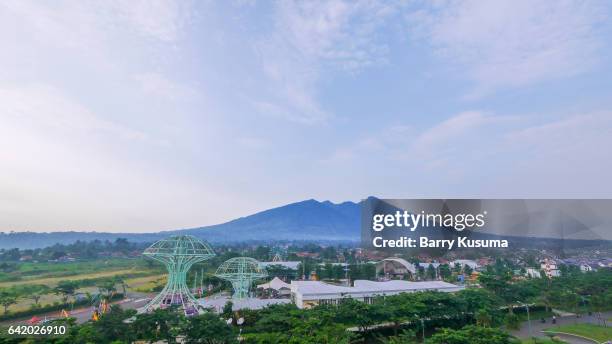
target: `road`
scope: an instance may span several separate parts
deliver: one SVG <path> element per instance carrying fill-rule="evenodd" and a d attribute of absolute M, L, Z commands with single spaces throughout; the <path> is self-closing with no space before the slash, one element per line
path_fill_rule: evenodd
<path fill-rule="evenodd" d="M 552 318 L 546 318 L 546 323 L 541 323 L 541 319 L 532 319 L 531 324 L 531 333 L 536 337 L 543 338 L 547 336 L 541 331 L 558 325 L 572 324 L 579 323 L 587 323 L 598 324 L 598 318 L 594 313 L 592 316 L 584 315 L 579 318 L 574 315 L 570 315 L 557 318 L 557 322 L 554 326 L 552 323 Z M 527 339 L 532 337 L 529 332 L 529 326 L 527 322 L 524 322 L 519 330 L 511 331 L 511 334 L 522 339 Z M 575 337 L 565 336 L 560 335 L 561 339 L 571 344 L 593 344 L 593 342 Z M 605 312 L 601 314 L 603 319 L 608 319 L 612 316 L 612 312 Z"/>
<path fill-rule="evenodd" d="M 154 294 L 134 292 L 127 292 L 127 298 L 112 302 L 113 305 L 119 305 L 124 309 L 134 309 L 139 308 L 145 305 L 147 301 L 149 301 Z M 91 319 L 93 311 L 93 307 L 76 308 L 70 312 L 70 316 L 76 318 L 77 323 L 83 323 Z M 0 325 L 10 326 L 8 325 L 26 324 L 31 317 L 12 320 L 10 321 L 4 322 Z M 36 316 L 42 319 L 47 318 L 49 319 L 58 317 L 60 312 L 58 310 L 53 312 L 38 314 Z"/>

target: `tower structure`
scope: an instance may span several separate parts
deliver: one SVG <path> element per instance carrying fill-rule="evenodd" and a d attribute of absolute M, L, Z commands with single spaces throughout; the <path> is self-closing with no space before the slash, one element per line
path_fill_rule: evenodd
<path fill-rule="evenodd" d="M 198 314 L 199 304 L 187 286 L 186 279 L 187 272 L 193 264 L 203 261 L 216 255 L 209 244 L 189 235 L 183 235 L 179 236 L 173 236 L 156 242 L 144 251 L 142 255 L 155 260 L 165 265 L 168 272 L 168 276 L 166 285 L 161 292 L 144 307 L 145 312 L 157 308 L 166 308 L 172 306 L 178 306 L 182 308 L 186 315 L 193 315 Z"/>
<path fill-rule="evenodd" d="M 284 261 L 284 260 L 286 253 L 284 249 L 282 247 L 276 246 L 271 250 L 271 252 L 273 255 L 272 262 L 279 262 Z"/>
<path fill-rule="evenodd" d="M 234 290 L 233 298 L 238 299 L 243 299 L 247 297 L 251 285 L 253 281 L 263 278 L 267 276 L 267 272 L 261 268 L 259 262 L 253 258 L 245 257 L 236 257 L 228 260 L 221 264 L 217 270 L 214 276 L 230 281 Z"/>

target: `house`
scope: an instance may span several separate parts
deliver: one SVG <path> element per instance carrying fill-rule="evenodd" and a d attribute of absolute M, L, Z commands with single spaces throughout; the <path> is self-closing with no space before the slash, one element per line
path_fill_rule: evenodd
<path fill-rule="evenodd" d="M 257 285 L 257 294 L 262 298 L 289 298 L 291 293 L 291 285 L 283 281 L 277 277 L 276 277 L 267 283 Z"/>

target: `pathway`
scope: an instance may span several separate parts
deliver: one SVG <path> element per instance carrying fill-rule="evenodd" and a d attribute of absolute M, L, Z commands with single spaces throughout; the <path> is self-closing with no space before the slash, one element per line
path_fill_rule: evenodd
<path fill-rule="evenodd" d="M 532 335 L 536 337 L 543 338 L 547 336 L 540 331 L 553 327 L 557 325 L 562 325 L 580 323 L 587 323 L 598 324 L 598 318 L 594 312 L 592 316 L 582 315 L 579 319 L 574 315 L 557 317 L 557 322 L 554 326 L 552 323 L 552 318 L 546 318 L 543 324 L 540 319 L 531 319 L 531 336 L 529 332 L 529 324 L 526 322 L 522 323 L 520 330 L 511 330 L 511 334 L 517 337 L 525 339 L 527 338 L 531 338 Z M 588 341 L 575 337 L 563 336 L 562 339 L 571 344 L 593 344 L 593 342 Z M 602 312 L 602 319 L 608 319 L 612 316 L 612 312 Z M 609 327 L 611 324 L 607 323 Z"/>

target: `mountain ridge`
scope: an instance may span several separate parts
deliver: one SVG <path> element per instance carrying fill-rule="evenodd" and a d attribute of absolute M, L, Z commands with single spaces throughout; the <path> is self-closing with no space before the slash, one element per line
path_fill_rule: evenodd
<path fill-rule="evenodd" d="M 21 249 L 29 249 L 50 246 L 56 244 L 69 244 L 77 241 L 108 240 L 114 240 L 118 238 L 125 238 L 134 242 L 151 242 L 168 236 L 180 234 L 189 234 L 211 242 L 222 243 L 245 241 L 301 240 L 310 241 L 359 241 L 360 227 L 360 204 L 348 201 L 337 204 L 329 201 L 320 201 L 309 199 L 265 210 L 249 215 L 240 217 L 220 224 L 198 227 L 157 232 L 141 233 L 119 233 L 88 231 L 46 232 L 14 232 L 6 233 L 0 232 L 0 247 L 5 249 L 17 247 Z"/>

